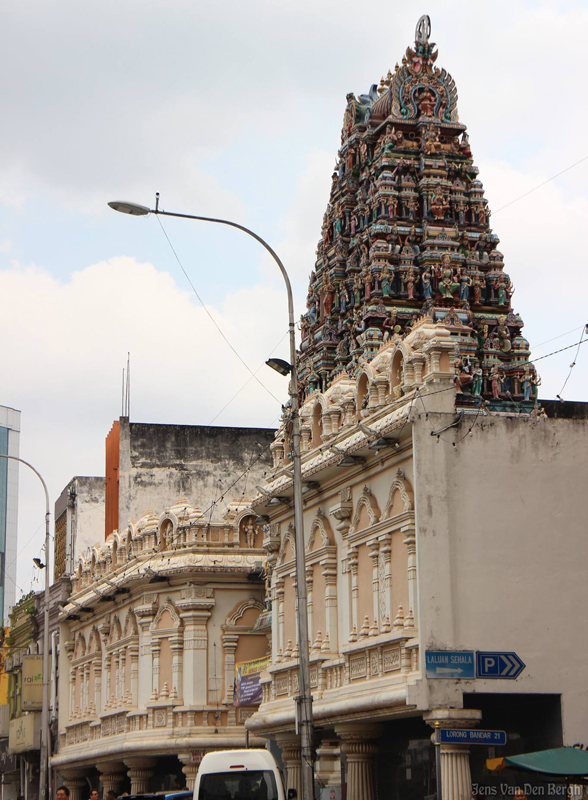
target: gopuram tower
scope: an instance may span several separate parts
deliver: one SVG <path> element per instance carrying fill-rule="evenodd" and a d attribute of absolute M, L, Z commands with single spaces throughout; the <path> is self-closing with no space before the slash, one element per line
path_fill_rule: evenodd
<path fill-rule="evenodd" d="M 316 390 L 325 392 L 339 374 L 355 378 L 362 364 L 369 363 L 391 336 L 405 337 L 424 316 L 435 323 L 441 322 L 451 331 L 459 406 L 478 405 L 486 398 L 496 410 L 512 402 L 531 401 L 536 394 L 537 376 L 529 361 L 528 343 L 521 334 L 523 323 L 511 306 L 513 287 L 498 246 L 500 240 L 490 227 L 490 212 L 474 162 L 465 125 L 458 120 L 456 83 L 446 70 L 436 66 L 438 51 L 430 39 L 430 20 L 425 15 L 418 23 L 414 48 L 408 47 L 400 65 L 363 95 L 348 94 L 339 151 L 307 299 L 307 311 L 301 318 L 302 339 L 299 374 L 303 400 Z M 398 392 L 402 392 L 403 376 L 398 374 Z"/>
<path fill-rule="evenodd" d="M 578 469 L 588 453 L 588 411 L 583 404 L 548 404 L 542 410 L 535 398 L 538 383 L 520 319 L 511 306 L 512 292 L 463 124 L 458 121 L 456 88 L 451 76 L 437 65 L 428 16 L 417 25 L 416 41 L 396 70 L 365 96 L 348 95 L 340 149 L 308 297 L 300 354 L 300 498 L 295 480 L 297 432 L 290 406 L 272 444 L 273 468 L 266 472 L 250 505 L 264 531 L 267 625 L 271 627 L 271 661 L 259 678 L 263 701 L 245 723 L 251 733 L 274 740 L 281 750 L 288 786 L 302 797 L 303 741 L 299 734 L 303 614 L 308 618 L 308 682 L 311 689 L 314 769 L 321 796 L 366 800 L 443 796 L 443 800 L 463 800 L 488 779 L 483 759 L 470 759 L 469 744 L 456 734 L 500 718 L 499 728 L 552 748 L 555 714 L 530 716 L 524 711 L 548 695 L 572 698 L 561 704 L 562 731 L 583 735 L 588 699 L 581 706 L 585 653 L 561 623 L 559 574 L 569 576 L 570 591 L 584 592 L 586 494 L 584 472 Z M 485 669 L 482 655 L 495 665 L 503 655 L 512 659 L 501 673 Z M 576 682 L 561 673 L 562 651 L 577 676 Z"/>

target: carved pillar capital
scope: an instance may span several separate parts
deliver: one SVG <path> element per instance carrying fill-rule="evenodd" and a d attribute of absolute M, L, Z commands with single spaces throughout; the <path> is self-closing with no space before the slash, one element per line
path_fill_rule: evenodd
<path fill-rule="evenodd" d="M 125 763 L 128 768 L 128 776 L 131 781 L 131 794 L 138 794 L 146 793 L 148 790 L 149 779 L 153 776 L 153 768 L 156 763 L 156 759 L 147 757 L 140 757 L 138 756 L 125 758 Z"/>
<path fill-rule="evenodd" d="M 69 769 L 60 770 L 61 775 L 70 792 L 70 800 L 85 800 L 89 790 L 88 782 L 85 777 L 85 770 Z"/>
<path fill-rule="evenodd" d="M 287 789 L 295 789 L 298 797 L 302 798 L 301 759 L 301 748 L 300 737 L 294 734 L 285 734 L 276 736 L 277 743 L 281 750 L 287 777 Z"/>
<path fill-rule="evenodd" d="M 382 726 L 375 724 L 348 723 L 336 726 L 335 731 L 341 740 L 341 751 L 345 754 L 347 761 L 347 800 L 375 800 L 376 796 L 375 783 L 374 758 L 378 750 L 377 739 L 383 732 Z"/>
<path fill-rule="evenodd" d="M 119 788 L 126 775 L 126 770 L 125 766 L 122 762 L 114 761 L 104 761 L 96 763 L 96 767 L 101 774 L 101 778 L 104 797 L 110 789 L 118 795 Z"/>

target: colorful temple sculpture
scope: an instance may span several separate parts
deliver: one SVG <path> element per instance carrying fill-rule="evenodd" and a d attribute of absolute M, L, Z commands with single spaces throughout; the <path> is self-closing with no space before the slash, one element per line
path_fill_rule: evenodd
<path fill-rule="evenodd" d="M 336 376 L 344 372 L 355 378 L 361 364 L 372 360 L 380 347 L 395 335 L 404 336 L 424 315 L 448 327 L 455 346 L 455 365 L 461 405 L 480 404 L 481 398 L 497 401 L 532 401 L 536 394 L 537 375 L 529 360 L 529 345 L 522 335 L 523 321 L 510 305 L 514 290 L 498 247 L 499 239 L 490 226 L 490 212 L 472 155 L 466 127 L 459 121 L 456 83 L 446 70 L 436 66 L 438 51 L 429 39 L 430 24 L 426 16 L 418 25 L 414 48 L 408 47 L 401 63 L 365 95 L 348 95 L 337 162 L 333 173 L 330 200 L 324 216 L 316 264 L 310 278 L 306 312 L 301 319 L 302 342 L 299 374 L 304 398 L 317 389 L 324 392 Z"/>

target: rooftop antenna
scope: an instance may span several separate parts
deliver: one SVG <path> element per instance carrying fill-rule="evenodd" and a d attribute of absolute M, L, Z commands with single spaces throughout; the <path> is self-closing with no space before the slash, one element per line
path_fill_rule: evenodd
<path fill-rule="evenodd" d="M 126 386 L 126 402 L 127 400 L 126 414 L 125 416 L 130 419 L 130 386 L 131 388 L 130 379 L 130 352 L 128 352 L 127 365 L 127 370 L 126 379 L 127 377 Z"/>
<path fill-rule="evenodd" d="M 122 407 L 121 411 L 123 417 L 130 418 L 130 353 L 128 351 L 126 371 L 123 367 L 122 374 Z"/>

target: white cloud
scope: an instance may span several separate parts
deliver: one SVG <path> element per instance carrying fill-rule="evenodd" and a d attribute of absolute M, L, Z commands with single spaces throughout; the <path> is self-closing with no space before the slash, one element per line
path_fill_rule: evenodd
<path fill-rule="evenodd" d="M 249 379 L 249 374 L 219 334 L 206 313 L 191 294 L 179 289 L 169 274 L 157 271 L 153 265 L 121 257 L 87 267 L 74 274 L 70 282 L 60 283 L 42 268 L 33 266 L 0 272 L 0 296 L 3 300 L 0 316 L 0 337 L 12 346 L 3 348 L 0 360 L 0 374 L 9 377 L 3 384 L 3 400 L 22 410 L 21 455 L 46 475 L 53 501 L 73 474 L 103 474 L 104 438 L 120 412 L 121 376 L 127 351 L 131 352 L 132 399 L 131 418 L 138 421 L 196 424 L 207 424 Z M 212 315 L 247 364 L 256 372 L 287 329 L 285 297 L 281 291 L 257 286 L 225 297 L 221 308 L 208 308 Z M 276 425 L 281 406 L 253 379 L 214 424 L 268 427 Z M 20 548 L 28 541 L 44 511 L 35 478 L 21 473 Z M 286 398 L 286 381 L 263 365 L 257 377 L 282 403 Z M 38 554 L 44 533 L 40 531 L 19 561 L 19 584 L 27 577 L 31 557 Z"/>

